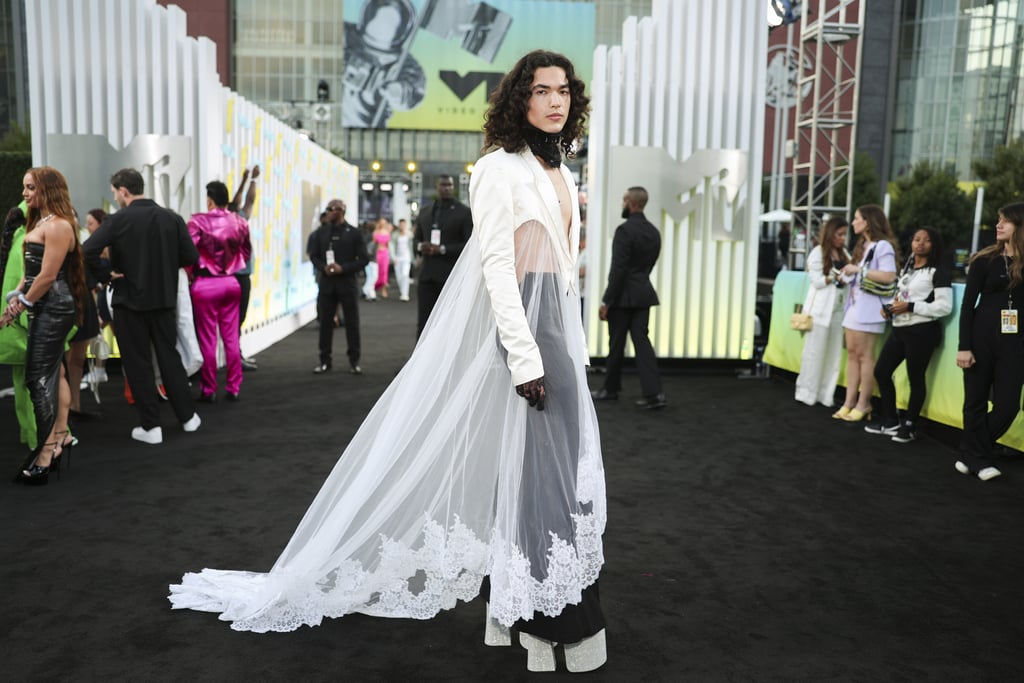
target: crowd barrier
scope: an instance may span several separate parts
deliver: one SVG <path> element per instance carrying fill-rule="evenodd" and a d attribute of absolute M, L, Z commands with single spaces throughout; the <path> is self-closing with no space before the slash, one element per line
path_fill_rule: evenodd
<path fill-rule="evenodd" d="M 927 374 L 928 393 L 921 415 L 929 420 L 961 428 L 962 424 L 963 385 L 962 372 L 955 363 L 959 336 L 959 313 L 964 291 L 963 284 L 953 283 L 954 304 L 952 313 L 944 319 L 944 340 L 931 359 Z M 789 319 L 796 303 L 803 303 L 808 286 L 807 275 L 801 271 L 781 271 L 776 277 L 773 288 L 772 309 L 768 341 L 763 357 L 764 362 L 771 366 L 799 374 L 803 343 L 803 334 L 790 328 Z M 1019 415 L 1000 443 L 1024 451 L 1024 416 Z M 897 404 L 901 409 L 906 407 L 909 394 L 909 384 L 903 364 L 894 377 L 897 393 Z M 839 384 L 846 387 L 845 352 L 841 360 Z M 884 335 L 879 340 L 875 355 L 885 339 Z"/>

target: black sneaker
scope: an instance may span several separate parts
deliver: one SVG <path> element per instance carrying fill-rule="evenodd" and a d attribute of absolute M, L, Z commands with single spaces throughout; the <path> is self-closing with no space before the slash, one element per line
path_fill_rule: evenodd
<path fill-rule="evenodd" d="M 878 434 L 891 436 L 897 433 L 900 426 L 898 421 L 894 420 L 886 420 L 873 421 L 864 426 L 865 431 L 872 434 Z"/>
<path fill-rule="evenodd" d="M 908 443 L 916 439 L 916 433 L 914 423 L 909 421 L 904 421 L 899 427 L 895 434 L 891 438 L 892 441 L 900 443 Z"/>

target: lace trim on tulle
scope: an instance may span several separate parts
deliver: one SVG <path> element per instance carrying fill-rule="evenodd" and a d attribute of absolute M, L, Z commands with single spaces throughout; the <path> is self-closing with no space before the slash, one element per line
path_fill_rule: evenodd
<path fill-rule="evenodd" d="M 606 520 L 606 495 L 603 465 L 599 454 L 600 450 L 596 438 L 597 430 L 596 425 L 593 430 L 589 429 L 581 430 L 583 440 L 580 459 L 577 469 L 577 498 L 581 501 L 591 503 L 594 507 L 592 512 L 598 519 Z M 604 533 L 602 524 L 601 533 Z M 589 401 L 589 396 L 584 399 Z"/>
<path fill-rule="evenodd" d="M 531 576 L 529 560 L 515 548 L 513 557 L 502 558 L 508 545 L 496 538 L 489 544 L 483 542 L 458 518 L 447 533 L 437 521 L 426 520 L 422 532 L 423 544 L 418 548 L 410 548 L 402 543 L 383 538 L 379 566 L 367 571 L 353 561 L 345 561 L 319 580 L 308 581 L 286 570 L 264 575 L 257 593 L 270 598 L 257 613 L 243 616 L 246 606 L 254 603 L 253 574 L 210 570 L 184 576 L 182 585 L 172 587 L 171 602 L 177 607 L 223 612 L 222 619 L 231 621 L 234 630 L 262 632 L 288 632 L 305 625 L 316 626 L 326 617 L 338 617 L 354 612 L 383 617 L 430 619 L 443 609 L 452 609 L 459 600 L 467 602 L 478 596 L 481 582 L 491 566 L 503 568 L 503 576 L 492 576 L 491 613 L 501 624 L 510 625 L 518 619 L 529 619 L 536 610 L 552 617 L 560 613 L 566 604 L 580 602 L 582 590 L 596 580 L 603 562 L 601 536 L 606 520 L 592 513 L 573 517 L 576 527 L 575 546 L 553 535 L 548 557 L 548 577 L 541 582 Z"/>

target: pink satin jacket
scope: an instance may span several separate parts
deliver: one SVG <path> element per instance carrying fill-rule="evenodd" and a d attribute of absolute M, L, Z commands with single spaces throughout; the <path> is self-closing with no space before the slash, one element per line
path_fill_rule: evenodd
<path fill-rule="evenodd" d="M 211 212 L 194 214 L 188 224 L 189 233 L 199 252 L 197 271 L 205 270 L 212 276 L 232 275 L 243 268 L 250 257 L 252 249 L 248 224 L 243 218 L 224 209 L 214 208 Z"/>

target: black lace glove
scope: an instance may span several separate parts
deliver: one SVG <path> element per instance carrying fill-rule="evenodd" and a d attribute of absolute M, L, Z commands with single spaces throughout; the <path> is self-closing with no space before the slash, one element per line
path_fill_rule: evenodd
<path fill-rule="evenodd" d="M 540 411 L 544 410 L 544 404 L 546 397 L 546 393 L 544 385 L 544 377 L 539 378 L 516 386 L 516 391 L 519 396 L 523 397 L 527 400 L 530 407 L 535 407 Z"/>

